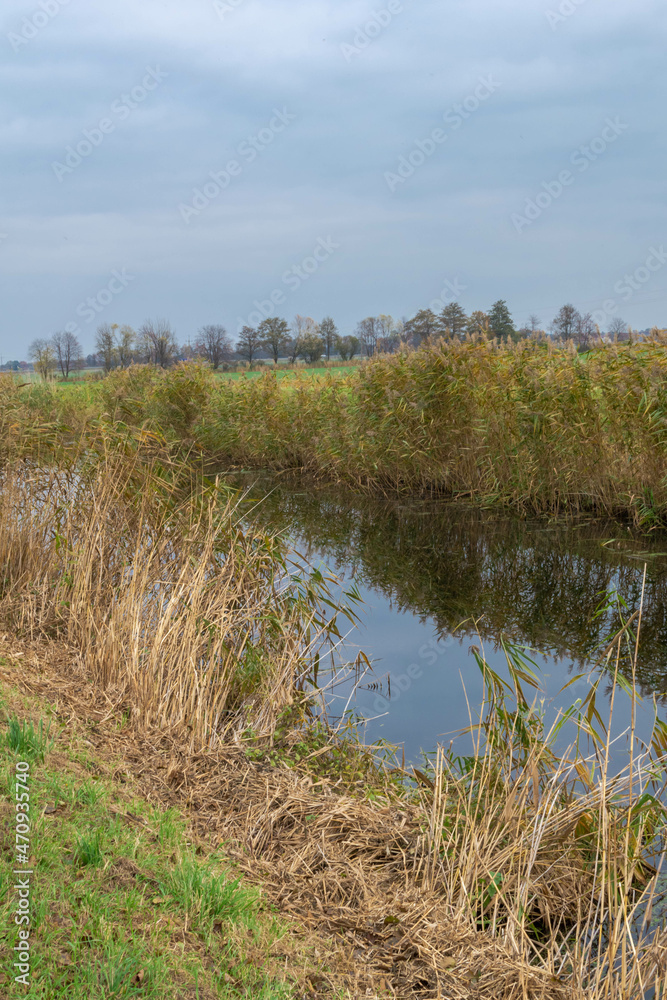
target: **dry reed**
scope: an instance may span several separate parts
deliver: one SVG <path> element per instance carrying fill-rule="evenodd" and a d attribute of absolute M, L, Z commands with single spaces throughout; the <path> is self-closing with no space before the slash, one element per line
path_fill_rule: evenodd
<path fill-rule="evenodd" d="M 326 581 L 308 576 L 306 568 L 288 565 L 280 539 L 246 528 L 236 512 L 236 499 L 215 484 L 201 481 L 196 496 L 181 487 L 157 460 L 146 464 L 120 455 L 103 457 L 86 468 L 85 462 L 74 469 L 41 469 L 20 463 L 6 466 L 0 471 L 0 617 L 20 634 L 58 636 L 78 650 L 89 677 L 119 705 L 127 704 L 146 728 L 169 727 L 190 733 L 190 745 L 199 747 L 217 739 L 231 725 L 270 731 L 281 712 L 292 703 L 318 646 L 336 633 L 336 612 L 319 601 L 326 593 Z"/>

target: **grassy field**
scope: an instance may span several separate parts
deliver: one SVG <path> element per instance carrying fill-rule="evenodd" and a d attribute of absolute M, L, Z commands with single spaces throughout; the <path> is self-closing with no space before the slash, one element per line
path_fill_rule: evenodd
<path fill-rule="evenodd" d="M 354 365 L 328 367 L 305 367 L 293 368 L 282 367 L 263 369 L 259 368 L 251 371 L 233 372 L 215 372 L 218 378 L 232 381 L 250 378 L 260 378 L 266 375 L 267 371 L 279 379 L 290 377 L 302 378 L 308 376 L 343 376 L 348 375 L 356 369 Z"/>

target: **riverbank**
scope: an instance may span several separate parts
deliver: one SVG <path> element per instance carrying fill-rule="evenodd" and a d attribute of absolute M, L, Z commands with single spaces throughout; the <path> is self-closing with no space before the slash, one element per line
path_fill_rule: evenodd
<path fill-rule="evenodd" d="M 41 719 L 49 746 L 31 756 L 34 791 L 32 863 L 35 869 L 34 995 L 45 998 L 110 996 L 104 977 L 114 976 L 117 996 L 203 997 L 322 998 L 396 997 L 471 1000 L 639 998 L 649 983 L 665 991 L 662 936 L 633 947 L 626 925 L 634 905 L 621 887 L 650 883 L 631 846 L 651 831 L 637 794 L 630 842 L 617 826 L 619 785 L 604 790 L 596 780 L 583 797 L 567 806 L 554 792 L 554 771 L 544 753 L 528 753 L 509 788 L 491 775 L 489 755 L 482 755 L 462 789 L 442 767 L 410 792 L 367 760 L 357 773 L 351 745 L 341 757 L 328 739 L 317 745 L 301 731 L 284 731 L 267 740 L 248 739 L 191 755 L 174 734 L 144 728 L 91 685 L 74 649 L 58 641 L 24 641 L 4 634 L 0 642 L 4 768 L 24 753 L 7 750 L 7 719 L 28 719 L 39 734 Z M 612 952 L 597 951 L 594 906 L 624 919 L 614 925 Z M 610 823 L 603 841 L 595 817 L 600 809 Z M 615 843 L 624 850 L 601 859 L 599 849 Z M 598 855 L 602 880 L 583 861 Z M 95 838 L 99 856 L 86 860 L 85 850 Z M 5 896 L 4 917 L 8 920 L 11 901 Z"/>

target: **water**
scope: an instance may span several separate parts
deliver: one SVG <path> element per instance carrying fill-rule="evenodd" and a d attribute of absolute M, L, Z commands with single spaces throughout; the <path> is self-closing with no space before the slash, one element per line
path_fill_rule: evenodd
<path fill-rule="evenodd" d="M 667 692 L 667 539 L 666 535 L 637 536 L 626 527 L 602 521 L 571 523 L 528 522 L 442 503 L 382 503 L 360 500 L 345 492 L 316 488 L 313 484 L 249 473 L 232 480 L 247 489 L 253 501 L 251 517 L 286 533 L 292 545 L 317 565 L 326 565 L 340 577 L 342 589 L 354 583 L 363 597 L 362 622 L 347 639 L 349 659 L 361 648 L 373 665 L 357 686 L 350 676 L 334 685 L 328 697 L 329 712 L 340 715 L 347 709 L 366 719 L 361 731 L 368 741 L 384 739 L 403 748 L 406 761 L 415 763 L 475 718 L 483 695 L 482 679 L 471 646 L 481 648 L 491 668 L 508 677 L 502 639 L 528 648 L 540 671 L 541 698 L 548 723 L 562 709 L 589 692 L 589 680 L 584 676 L 559 695 L 562 686 L 580 673 L 598 678 L 601 668 L 595 664 L 605 639 L 619 626 L 615 611 L 594 617 L 606 592 L 617 590 L 628 604 L 627 617 L 639 607 L 645 566 L 646 578 L 636 681 L 644 699 L 637 709 L 637 734 L 645 740 L 650 734 L 655 702 L 662 716 Z M 617 695 L 612 732 L 619 737 L 614 756 L 622 765 L 627 751 L 631 711 L 629 698 Z M 610 677 L 603 678 L 597 706 L 605 719 Z M 573 733 L 561 739 L 563 747 Z"/>

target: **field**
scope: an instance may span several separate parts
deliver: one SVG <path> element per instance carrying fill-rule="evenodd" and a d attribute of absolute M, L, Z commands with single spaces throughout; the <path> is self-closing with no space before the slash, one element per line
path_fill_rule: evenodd
<path fill-rule="evenodd" d="M 335 733 L 315 713 L 307 690 L 323 658 L 345 663 L 340 637 L 359 611 L 355 588 L 334 602 L 329 580 L 288 549 L 281 532 L 247 524 L 236 493 L 212 472 L 234 463 L 301 469 L 362 489 L 436 494 L 542 513 L 607 510 L 653 527 L 664 517 L 665 357 L 658 346 L 613 347 L 584 357 L 531 345 L 502 350 L 484 343 L 378 359 L 342 376 L 329 371 L 301 379 L 219 379 L 201 367 L 184 365 L 165 372 L 136 367 L 84 385 L 19 385 L 12 378 L 0 381 L 0 595 L 5 791 L 16 759 L 31 753 L 39 801 L 35 863 L 44 905 L 35 915 L 38 978 L 29 992 L 10 986 L 14 997 L 200 996 L 450 997 L 460 1000 L 633 1000 L 667 991 L 664 933 L 648 920 L 659 897 L 667 730 L 659 721 L 646 747 L 629 740 L 628 766 L 621 775 L 609 771 L 610 725 L 598 710 L 598 685 L 610 683 L 614 699 L 633 698 L 642 607 L 631 615 L 619 604 L 617 627 L 599 654 L 607 669 L 548 733 L 532 696 L 535 679 L 521 652 L 507 645 L 508 685 L 476 654 L 486 688 L 486 701 L 472 721 L 473 749 L 463 756 L 454 747 L 409 772 L 390 746 L 362 747 L 352 724 Z M 67 939 L 50 914 L 71 926 L 76 906 L 84 928 Z M 572 743 L 566 754 L 555 753 L 555 738 L 569 726 Z M 290 923 L 290 947 L 281 944 L 287 926 L 269 920 L 271 905 Z M 5 921 L 11 913 L 9 869 L 3 872 Z M 120 871 L 132 879 L 109 896 L 109 880 Z M 57 726 L 52 747 L 38 724 Z M 139 820 L 135 836 L 124 828 L 130 814 Z M 79 765 L 98 775 L 94 792 Z"/>

